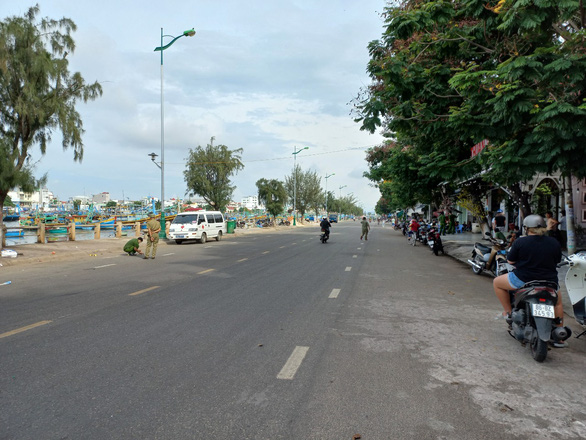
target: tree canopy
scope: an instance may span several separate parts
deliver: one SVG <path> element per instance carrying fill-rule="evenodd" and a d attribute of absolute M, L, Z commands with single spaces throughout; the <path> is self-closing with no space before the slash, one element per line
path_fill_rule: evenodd
<path fill-rule="evenodd" d="M 23 17 L 9 17 L 0 23 L 0 130 L 0 211 L 9 191 L 16 187 L 32 192 L 44 179 L 36 180 L 33 171 L 32 147 L 39 146 L 41 155 L 45 154 L 54 131 L 58 129 L 62 137 L 62 149 L 73 148 L 73 161 L 81 161 L 83 157 L 83 147 L 82 136 L 84 132 L 81 118 L 75 107 L 79 100 L 86 102 L 101 96 L 102 89 L 99 83 L 87 84 L 79 72 L 71 74 L 68 69 L 68 57 L 75 51 L 75 44 L 71 34 L 77 29 L 75 23 L 66 17 L 56 20 L 47 18 L 37 19 L 40 10 L 38 5 L 29 9 Z"/>
<path fill-rule="evenodd" d="M 385 197 L 390 205 L 401 202 L 405 208 L 431 195 L 440 184 L 456 184 L 481 174 L 482 178 L 513 187 L 538 172 L 570 174 L 580 177 L 586 176 L 586 161 L 575 160 L 586 152 L 586 61 L 584 19 L 584 9 L 580 0 L 464 0 L 457 2 L 438 0 L 407 0 L 385 7 L 385 30 L 381 39 L 369 43 L 370 61 L 367 69 L 373 82 L 355 100 L 354 111 L 362 129 L 372 132 L 381 128 L 389 140 L 368 152 L 369 178 L 379 185 L 386 181 Z M 485 139 L 489 139 L 489 145 L 477 158 L 471 158 L 470 148 Z"/>
<path fill-rule="evenodd" d="M 276 179 L 269 179 L 262 178 L 255 183 L 258 189 L 258 197 L 260 202 L 264 205 L 266 209 L 273 218 L 282 213 L 285 207 L 287 200 L 287 192 L 283 183 Z"/>
<path fill-rule="evenodd" d="M 291 175 L 285 177 L 285 184 L 290 201 L 294 199 L 294 194 L 296 194 L 295 208 L 301 215 L 301 219 L 311 209 L 317 210 L 325 199 L 325 195 L 321 188 L 321 180 L 316 171 L 309 170 L 303 171 L 299 165 L 296 165 Z"/>
<path fill-rule="evenodd" d="M 231 199 L 235 186 L 231 185 L 230 177 L 240 170 L 244 168 L 241 158 L 242 149 L 231 150 L 225 145 L 213 146 L 213 136 L 210 142 L 206 147 L 199 146 L 194 150 L 190 148 L 184 173 L 184 178 L 187 185 L 187 191 L 200 196 L 215 209 L 224 212 Z"/>

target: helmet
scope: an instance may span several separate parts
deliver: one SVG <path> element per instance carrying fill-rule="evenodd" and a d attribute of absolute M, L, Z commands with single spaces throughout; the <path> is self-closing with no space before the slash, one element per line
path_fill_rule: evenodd
<path fill-rule="evenodd" d="M 524 219 L 523 224 L 525 227 L 530 228 L 541 228 L 546 227 L 545 221 L 544 220 L 541 216 L 537 215 L 529 215 Z"/>

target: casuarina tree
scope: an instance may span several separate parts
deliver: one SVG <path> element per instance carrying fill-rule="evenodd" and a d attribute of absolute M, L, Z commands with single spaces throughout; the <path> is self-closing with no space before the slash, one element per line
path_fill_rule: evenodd
<path fill-rule="evenodd" d="M 29 9 L 23 17 L 9 17 L 0 23 L 0 130 L 0 213 L 9 191 L 16 187 L 31 193 L 44 179 L 36 179 L 33 172 L 33 158 L 35 153 L 44 155 L 55 131 L 60 131 L 63 149 L 72 149 L 74 161 L 81 161 L 83 157 L 83 126 L 81 116 L 76 110 L 76 105 L 80 100 L 84 102 L 94 100 L 102 94 L 102 89 L 98 81 L 88 85 L 79 72 L 70 73 L 68 69 L 68 57 L 74 53 L 75 45 L 72 34 L 76 29 L 75 23 L 66 17 L 56 20 L 47 18 L 37 19 L 40 11 L 38 5 Z M 0 215 L 0 231 L 2 231 L 2 219 Z M 38 146 L 38 152 L 32 150 Z"/>

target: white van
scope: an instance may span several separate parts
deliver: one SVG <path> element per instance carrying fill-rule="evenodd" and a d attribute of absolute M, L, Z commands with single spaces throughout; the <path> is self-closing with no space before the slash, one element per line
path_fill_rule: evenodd
<path fill-rule="evenodd" d="M 215 238 L 218 242 L 226 232 L 226 224 L 222 213 L 218 211 L 195 211 L 193 212 L 185 212 L 177 214 L 175 218 L 170 225 L 169 230 L 169 238 L 174 239 L 177 244 L 181 244 L 185 240 L 190 240 L 194 239 L 204 243 L 210 238 Z"/>

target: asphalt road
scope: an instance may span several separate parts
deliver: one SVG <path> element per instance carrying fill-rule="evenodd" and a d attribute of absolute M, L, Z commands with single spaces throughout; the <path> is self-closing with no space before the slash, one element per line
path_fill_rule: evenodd
<path fill-rule="evenodd" d="M 363 439 L 575 439 L 586 438 L 585 339 L 571 340 L 569 349 L 553 349 L 543 365 L 533 361 L 528 350 L 507 335 L 491 285 L 491 278 L 474 276 L 470 269 L 447 257 L 435 257 L 426 247 L 409 247 L 400 233 L 374 225 L 368 242 L 361 242 L 358 223 L 334 224 L 330 243 L 320 244 L 317 227 L 228 237 L 219 242 L 164 246 L 153 261 L 120 255 L 13 271 L 11 288 L 0 290 L 0 439 L 352 439 L 357 433 Z"/>

